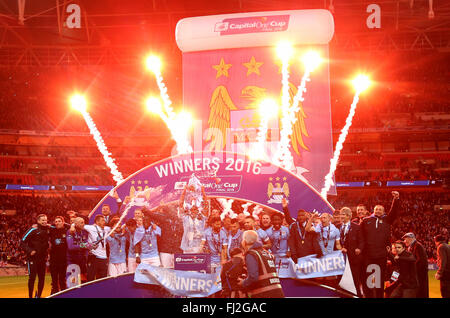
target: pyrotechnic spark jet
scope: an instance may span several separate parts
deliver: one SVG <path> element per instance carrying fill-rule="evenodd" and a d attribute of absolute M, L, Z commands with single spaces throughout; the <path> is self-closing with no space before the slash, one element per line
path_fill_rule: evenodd
<path fill-rule="evenodd" d="M 353 85 L 355 89 L 355 93 L 353 101 L 351 105 L 350 111 L 348 116 L 347 116 L 345 125 L 340 134 L 334 153 L 333 157 L 330 161 L 330 168 L 329 172 L 325 177 L 325 183 L 323 188 L 321 191 L 321 196 L 326 199 L 328 191 L 333 183 L 332 178 L 337 166 L 342 148 L 352 123 L 352 120 L 355 114 L 358 101 L 359 101 L 359 95 L 370 86 L 370 81 L 368 77 L 363 75 L 359 75 L 353 82 Z"/>
<path fill-rule="evenodd" d="M 261 118 L 257 136 L 257 141 L 253 149 L 249 154 L 252 158 L 257 159 L 265 159 L 266 155 L 265 148 L 266 135 L 267 133 L 269 120 L 277 114 L 278 110 L 278 105 L 274 100 L 270 99 L 265 99 L 260 103 L 259 111 Z"/>
<path fill-rule="evenodd" d="M 115 161 L 111 156 L 111 154 L 108 150 L 99 131 L 98 130 L 93 120 L 87 111 L 86 108 L 87 103 L 84 97 L 76 93 L 71 99 L 71 103 L 73 108 L 79 111 L 82 115 L 89 129 L 91 134 L 96 142 L 97 147 L 103 156 L 104 160 L 106 164 L 109 168 L 113 177 L 114 181 L 117 183 L 122 182 L 123 178 L 122 174 L 118 170 L 118 168 L 114 161 Z"/>
<path fill-rule="evenodd" d="M 172 102 L 167 92 L 167 87 L 165 86 L 161 71 L 162 64 L 159 58 L 155 56 L 149 56 L 146 61 L 147 67 L 155 76 L 159 90 L 160 90 L 160 95 L 163 101 L 164 109 L 167 115 L 170 119 L 174 119 L 176 115 L 175 114 L 171 105 Z"/>
<path fill-rule="evenodd" d="M 280 137 L 278 149 L 273 160 L 275 164 L 280 164 L 287 169 L 292 169 L 293 159 L 289 149 L 290 138 L 289 137 L 292 133 L 292 129 L 288 129 L 291 125 L 290 107 L 289 84 L 289 73 L 288 69 L 289 65 L 289 61 L 293 50 L 291 45 L 287 43 L 281 43 L 277 48 L 277 54 L 282 63 L 282 100 L 281 107 L 282 113 Z"/>
<path fill-rule="evenodd" d="M 301 83 L 298 88 L 297 94 L 295 96 L 290 111 L 293 112 L 292 125 L 296 123 L 297 117 L 294 115 L 300 110 L 299 106 L 299 102 L 303 102 L 304 100 L 303 95 L 306 91 L 306 82 L 310 82 L 310 74 L 318 67 L 321 62 L 321 57 L 317 52 L 313 51 L 308 51 L 303 55 L 302 60 L 305 70 L 304 74 L 302 78 Z"/>
<path fill-rule="evenodd" d="M 192 123 L 192 119 L 187 117 L 185 113 L 176 114 L 171 105 L 172 103 L 169 96 L 161 74 L 161 66 L 162 64 L 159 58 L 155 56 L 149 56 L 146 61 L 147 67 L 155 76 L 160 93 L 160 95 L 163 101 L 164 108 L 160 107 L 156 110 L 151 110 L 156 113 L 157 113 L 166 124 L 172 134 L 172 138 L 176 141 L 178 154 L 182 154 L 193 152 L 192 148 L 188 139 L 188 130 Z M 147 101 L 147 106 L 149 109 L 149 104 Z"/>
<path fill-rule="evenodd" d="M 282 166 L 290 170 L 294 168 L 294 164 L 292 155 L 289 149 L 290 147 L 290 138 L 293 132 L 292 129 L 297 120 L 296 113 L 300 110 L 299 103 L 304 100 L 303 93 L 306 92 L 306 82 L 310 81 L 309 75 L 318 67 L 321 62 L 321 59 L 318 53 L 314 51 L 309 51 L 303 55 L 302 59 L 305 69 L 297 94 L 294 97 L 292 104 L 283 115 L 281 136 L 280 139 L 280 155 L 279 160 L 281 160 Z"/>
<path fill-rule="evenodd" d="M 177 115 L 174 113 L 172 117 L 168 116 L 164 111 L 158 98 L 150 97 L 147 101 L 147 110 L 156 114 L 164 121 L 177 145 L 177 150 L 179 154 L 191 153 L 193 151 L 188 139 L 188 131 L 192 123 L 192 119 L 189 113 L 181 112 Z"/>

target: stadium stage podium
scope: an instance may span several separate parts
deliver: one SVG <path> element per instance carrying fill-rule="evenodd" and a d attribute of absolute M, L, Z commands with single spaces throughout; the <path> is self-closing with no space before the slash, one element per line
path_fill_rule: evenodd
<path fill-rule="evenodd" d="M 108 277 L 83 284 L 77 287 L 74 287 L 50 296 L 49 298 L 181 298 L 171 294 L 162 287 L 157 285 L 142 284 L 134 282 L 134 273 L 127 273 L 113 277 Z M 355 296 L 343 291 L 307 280 L 289 279 L 281 279 L 281 283 L 286 297 L 301 298 L 321 297 L 338 298 L 354 298 Z"/>

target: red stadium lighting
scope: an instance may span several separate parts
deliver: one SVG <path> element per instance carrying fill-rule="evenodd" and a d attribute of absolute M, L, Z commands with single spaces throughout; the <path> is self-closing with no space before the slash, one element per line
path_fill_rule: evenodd
<path fill-rule="evenodd" d="M 70 101 L 71 107 L 77 111 L 82 112 L 86 112 L 87 107 L 87 103 L 86 99 L 83 95 L 76 93 L 78 94 L 74 94 L 70 99 Z"/>

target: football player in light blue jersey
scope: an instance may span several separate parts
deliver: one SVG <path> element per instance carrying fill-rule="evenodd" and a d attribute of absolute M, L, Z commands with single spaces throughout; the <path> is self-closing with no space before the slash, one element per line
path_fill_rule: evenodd
<path fill-rule="evenodd" d="M 110 252 L 109 257 L 108 272 L 108 276 L 116 276 L 124 273 L 127 271 L 126 262 L 126 244 L 125 227 L 119 227 L 105 239 L 109 246 Z M 114 219 L 111 223 L 111 226 L 114 227 L 118 220 Z"/>
<path fill-rule="evenodd" d="M 216 269 L 220 267 L 221 262 L 225 262 L 226 257 L 225 256 L 226 251 L 224 248 L 224 243 L 226 239 L 225 233 L 221 230 L 222 225 L 220 217 L 212 217 L 211 220 L 211 227 L 206 228 L 204 239 L 202 242 L 202 246 L 201 250 L 205 253 L 210 253 L 211 257 L 211 272 L 216 272 Z"/>
<path fill-rule="evenodd" d="M 240 248 L 242 243 L 242 233 L 243 233 L 240 228 L 239 220 L 236 218 L 231 220 L 229 234 L 226 241 L 224 243 L 225 247 L 227 251 L 227 259 L 231 259 L 231 257 L 230 252 L 235 248 Z"/>
<path fill-rule="evenodd" d="M 127 254 L 128 267 L 127 265 L 128 272 L 134 273 L 136 269 L 137 265 L 136 258 L 136 253 L 134 241 L 134 237 L 137 226 L 137 223 L 135 219 L 129 219 L 126 223 L 126 231 L 125 235 L 128 243 L 128 256 Z"/>
<path fill-rule="evenodd" d="M 272 245 L 270 249 L 272 253 L 275 257 L 277 263 L 283 258 L 291 257 L 288 254 L 289 249 L 288 244 L 289 235 L 289 231 L 288 227 L 282 225 L 283 218 L 279 213 L 274 213 L 271 218 L 272 226 L 266 230 L 266 232 L 272 243 Z"/>
<path fill-rule="evenodd" d="M 326 255 L 334 251 L 335 246 L 339 251 L 341 249 L 340 238 L 340 232 L 331 222 L 332 216 L 328 213 L 321 213 L 320 218 L 321 223 L 307 230 L 314 231 L 318 233 L 318 237 L 319 245 L 322 251 L 323 255 Z M 313 216 L 314 217 L 318 215 L 317 211 Z"/>
<path fill-rule="evenodd" d="M 270 239 L 265 231 L 260 228 L 258 229 L 255 228 L 255 221 L 253 217 L 248 215 L 245 219 L 244 224 L 244 229 L 247 230 L 252 230 L 257 232 L 258 236 L 258 242 L 262 243 L 264 248 L 266 249 L 270 249 L 271 245 L 272 245 Z"/>
<path fill-rule="evenodd" d="M 160 227 L 153 223 L 151 221 L 149 217 L 145 215 L 144 220 L 144 226 L 136 229 L 134 237 L 134 241 L 136 252 L 136 256 L 140 258 L 141 262 L 147 264 L 155 266 L 161 266 L 157 242 L 157 236 L 161 236 L 161 231 Z"/>
<path fill-rule="evenodd" d="M 183 224 L 183 235 L 180 247 L 184 253 L 199 253 L 202 246 L 202 242 L 204 239 L 206 224 L 208 216 L 207 201 L 207 197 L 203 186 L 196 188 L 192 185 L 188 184 L 184 189 L 179 200 L 179 208 L 180 214 Z M 186 197 L 195 197 L 195 200 L 189 201 L 189 199 L 185 200 Z"/>

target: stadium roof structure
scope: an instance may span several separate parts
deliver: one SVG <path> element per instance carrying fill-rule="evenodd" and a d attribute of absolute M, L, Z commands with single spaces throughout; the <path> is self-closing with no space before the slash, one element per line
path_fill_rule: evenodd
<path fill-rule="evenodd" d="M 175 28 L 178 21 L 183 18 L 196 16 L 246 12 L 310 9 L 315 8 L 333 9 L 336 27 L 335 37 L 330 44 L 332 48 L 346 50 L 414 50 L 435 49 L 446 51 L 450 50 L 450 2 L 444 1 L 434 4 L 435 18 L 430 20 L 427 15 L 428 9 L 423 0 L 417 3 L 413 9 L 409 8 L 409 1 L 387 0 L 375 1 L 381 8 L 381 29 L 367 29 L 366 21 L 370 13 L 366 7 L 374 1 L 356 0 L 305 0 L 301 1 L 283 0 L 231 0 L 218 2 L 206 0 L 177 1 L 137 0 L 125 2 L 121 0 L 77 0 L 73 1 L 63 0 L 0 0 L 0 67 L 29 66 L 88 65 L 120 64 L 125 65 L 135 63 L 137 57 L 150 48 L 156 47 L 165 54 L 179 54 L 175 41 Z M 80 28 L 68 28 L 66 22 L 72 11 L 68 7 L 72 4 L 78 4 L 81 15 Z M 332 1 L 335 8 L 329 8 Z"/>

